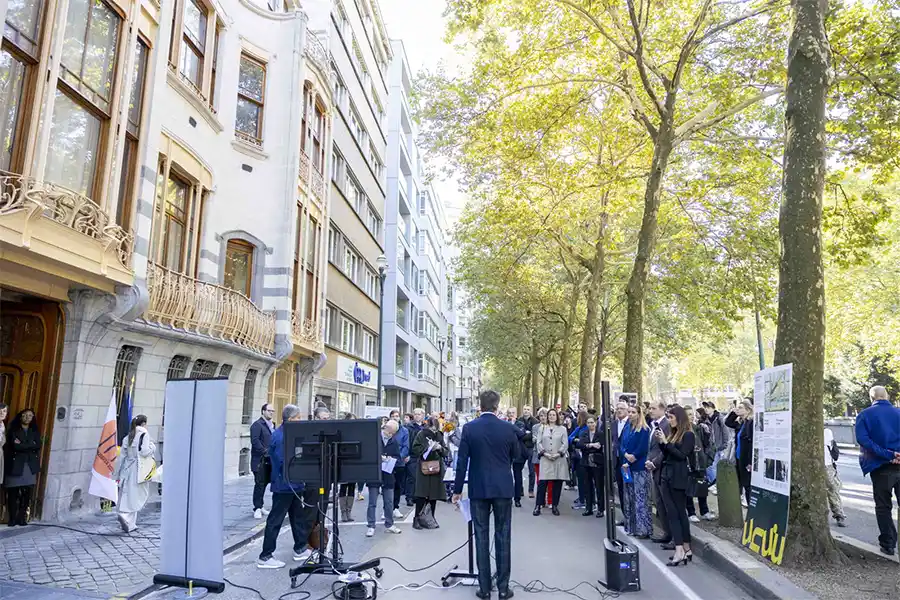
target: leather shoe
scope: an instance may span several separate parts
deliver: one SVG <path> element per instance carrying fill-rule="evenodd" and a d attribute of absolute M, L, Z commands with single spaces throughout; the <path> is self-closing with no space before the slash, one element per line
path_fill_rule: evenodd
<path fill-rule="evenodd" d="M 514 594 L 513 590 L 509 589 L 504 592 L 499 592 L 499 597 L 501 600 L 505 600 L 513 597 L 515 595 Z"/>
<path fill-rule="evenodd" d="M 663 544 L 667 544 L 671 542 L 672 541 L 670 537 L 651 537 L 650 540 L 653 543 Z"/>
<path fill-rule="evenodd" d="M 882 553 L 888 556 L 893 556 L 895 552 L 893 547 L 882 545 L 881 545 L 880 549 Z"/>
<path fill-rule="evenodd" d="M 552 509 L 551 511 L 554 516 L 560 516 L 560 512 L 557 507 L 552 507 Z"/>
<path fill-rule="evenodd" d="M 491 594 L 488 590 L 488 592 L 482 592 L 481 590 L 477 590 L 476 593 L 476 597 L 483 600 L 491 598 Z"/>
<path fill-rule="evenodd" d="M 521 508 L 522 506 L 521 501 L 519 500 L 515 500 L 515 507 Z"/>
<path fill-rule="evenodd" d="M 676 545 L 672 542 L 667 542 L 669 543 L 662 544 L 661 549 L 666 550 L 674 550 Z"/>

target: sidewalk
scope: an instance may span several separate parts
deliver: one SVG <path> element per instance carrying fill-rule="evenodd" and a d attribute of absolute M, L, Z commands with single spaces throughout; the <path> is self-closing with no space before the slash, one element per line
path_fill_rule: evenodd
<path fill-rule="evenodd" d="M 138 530 L 130 534 L 123 534 L 114 513 L 100 513 L 63 525 L 34 525 L 23 528 L 1 528 L 0 533 L 0 598 L 69 600 L 115 596 L 126 597 L 150 587 L 159 563 L 161 504 L 149 503 L 138 519 Z M 243 477 L 225 483 L 223 498 L 224 512 L 224 552 L 239 546 L 262 534 L 265 522 L 251 516 L 253 477 Z M 33 588 L 16 584 L 34 584 L 62 589 Z M 66 589 L 78 591 L 74 593 L 64 593 Z M 150 499 L 158 498 L 154 493 Z"/>

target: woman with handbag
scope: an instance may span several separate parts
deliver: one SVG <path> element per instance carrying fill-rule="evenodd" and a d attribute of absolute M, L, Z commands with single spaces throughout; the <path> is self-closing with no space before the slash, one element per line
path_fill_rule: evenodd
<path fill-rule="evenodd" d="M 449 450 L 444 441 L 444 436 L 437 417 L 428 417 L 425 421 L 425 427 L 417 434 L 410 452 L 411 457 L 417 460 L 419 468 L 416 474 L 414 490 L 416 516 L 413 521 L 413 529 L 434 529 L 440 527 L 435 518 L 436 502 L 440 500 L 446 500 L 446 491 L 443 479 L 445 471 L 444 458 L 449 454 Z"/>
<path fill-rule="evenodd" d="M 604 451 L 602 430 L 597 423 L 597 416 L 589 415 L 586 420 L 586 429 L 581 433 L 576 445 L 582 451 L 582 467 L 584 474 L 585 511 L 581 515 L 588 516 L 594 514 L 593 508 L 595 501 L 597 506 L 596 517 L 601 518 L 605 515 L 606 499 L 604 483 Z"/>
<path fill-rule="evenodd" d="M 691 423 L 683 407 L 676 405 L 670 408 L 666 414 L 670 428 L 670 433 L 667 437 L 660 428 L 655 431 L 663 457 L 660 486 L 669 521 L 669 525 L 675 552 L 666 565 L 670 566 L 686 565 L 692 559 L 690 525 L 686 511 L 687 491 L 690 486 L 692 457 L 694 453 L 695 439 Z"/>
<path fill-rule="evenodd" d="M 8 526 L 20 525 L 24 527 L 27 523 L 27 516 L 40 467 L 40 453 L 42 442 L 40 433 L 35 422 L 35 415 L 32 409 L 26 408 L 18 413 L 10 424 L 6 448 L 5 484 L 9 514 Z"/>
<path fill-rule="evenodd" d="M 560 515 L 558 508 L 562 489 L 569 476 L 568 455 L 568 434 L 564 425 L 560 423 L 559 414 L 555 408 L 551 408 L 547 413 L 547 424 L 543 425 L 536 445 L 540 459 L 540 478 L 537 491 L 535 508 L 533 512 L 533 516 L 539 516 L 547 493 L 548 484 L 552 482 L 552 513 L 555 517 Z"/>
<path fill-rule="evenodd" d="M 708 424 L 706 410 L 701 407 L 697 408 L 697 418 L 695 423 L 693 417 L 693 408 L 689 406 L 684 407 L 690 421 L 693 422 L 693 431 L 695 438 L 695 446 L 694 459 L 691 464 L 691 485 L 688 490 L 686 503 L 689 522 L 698 523 L 702 520 L 710 521 L 715 519 L 716 515 L 709 510 L 708 502 L 709 484 L 706 472 L 708 468 L 712 463 L 716 452 L 713 446 L 711 430 Z M 696 498 L 700 516 L 698 517 L 695 509 L 694 498 Z"/>
<path fill-rule="evenodd" d="M 127 534 L 137 529 L 136 521 L 138 513 L 144 506 L 149 498 L 151 478 L 156 467 L 154 459 L 155 443 L 146 429 L 147 419 L 146 415 L 138 415 L 132 419 L 129 435 L 125 438 L 118 461 L 116 478 L 119 482 L 118 521 Z"/>

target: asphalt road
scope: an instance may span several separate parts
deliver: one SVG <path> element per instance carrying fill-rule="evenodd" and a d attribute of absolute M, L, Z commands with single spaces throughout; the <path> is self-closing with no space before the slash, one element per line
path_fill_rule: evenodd
<path fill-rule="evenodd" d="M 875 516 L 874 503 L 870 478 L 863 476 L 859 466 L 857 451 L 842 448 L 838 464 L 838 473 L 843 483 L 841 495 L 847 527 L 843 528 L 836 528 L 832 518 L 832 529 L 840 533 L 877 547 L 879 533 Z"/>
<path fill-rule="evenodd" d="M 583 600 L 597 600 L 610 598 L 593 587 L 605 575 L 601 549 L 605 531 L 604 520 L 584 516 L 570 508 L 574 492 L 564 492 L 562 516 L 554 517 L 548 511 L 540 517 L 533 517 L 529 506 L 513 510 L 513 581 L 523 585 L 538 581 L 547 588 L 570 589 Z M 375 538 L 365 538 L 365 524 L 342 525 L 340 535 L 346 562 L 379 557 L 391 557 L 412 570 L 425 567 L 466 543 L 466 527 L 461 514 L 448 504 L 439 503 L 437 513 L 441 528 L 436 530 L 413 530 L 409 517 L 398 524 L 403 534 L 387 535 L 379 524 Z M 743 600 L 751 597 L 696 557 L 689 566 L 673 568 L 664 566 L 669 554 L 646 542 L 639 542 L 642 591 L 627 594 L 633 600 L 665 599 L 670 600 Z M 401 587 L 440 581 L 441 576 L 456 564 L 464 565 L 467 559 L 464 547 L 433 566 L 411 574 L 387 559 L 381 563 L 384 570 L 378 595 L 398 600 L 427 598 L 466 599 L 474 597 L 475 588 L 465 585 L 414 590 Z M 278 570 L 258 570 L 255 564 L 262 543 L 258 541 L 227 557 L 225 576 L 230 583 L 255 588 L 265 600 L 275 600 L 290 590 L 288 567 Z M 329 595 L 334 576 L 312 576 L 300 589 L 310 592 L 308 599 L 302 594 L 286 597 L 298 600 L 318 600 Z M 258 596 L 253 592 L 230 585 L 218 598 L 222 600 L 248 600 Z M 291 564 L 290 530 L 284 528 L 280 537 L 276 557 Z M 573 598 L 569 593 L 548 591 L 539 595 L 543 598 Z M 358 519 L 364 515 L 364 502 L 357 502 L 353 513 Z M 521 587 L 515 589 L 518 598 L 526 595 Z M 153 598 L 163 598 L 166 594 L 160 593 Z"/>

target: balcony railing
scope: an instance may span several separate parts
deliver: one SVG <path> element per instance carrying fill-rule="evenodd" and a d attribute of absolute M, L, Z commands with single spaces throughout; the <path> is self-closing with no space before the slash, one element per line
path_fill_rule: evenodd
<path fill-rule="evenodd" d="M 262 149 L 263 145 L 262 140 L 252 135 L 237 129 L 235 129 L 235 137 L 239 140 L 257 148 Z"/>
<path fill-rule="evenodd" d="M 325 198 L 324 177 L 317 169 L 312 169 L 312 182 L 311 187 L 313 195 L 317 197 L 320 200 L 324 202 Z"/>
<path fill-rule="evenodd" d="M 330 55 L 325 43 L 319 39 L 317 34 L 307 29 L 305 53 L 312 61 L 330 80 L 332 75 L 330 67 Z"/>
<path fill-rule="evenodd" d="M 321 329 L 317 321 L 310 319 L 305 319 L 301 318 L 298 311 L 292 312 L 292 341 L 296 344 L 303 344 L 317 346 L 322 343 Z"/>
<path fill-rule="evenodd" d="M 188 276 L 151 263 L 148 267 L 147 282 L 150 300 L 144 319 L 148 322 L 228 342 L 262 354 L 274 355 L 275 317 L 273 313 L 263 311 L 246 296 L 228 288 L 200 281 Z"/>
<path fill-rule="evenodd" d="M 0 217 L 26 211 L 29 219 L 44 217 L 97 241 L 107 251 L 112 250 L 123 267 L 132 271 L 131 261 L 134 243 L 134 235 L 111 221 L 109 215 L 90 199 L 74 191 L 59 185 L 47 182 L 38 182 L 31 178 L 18 174 L 0 171 Z"/>
<path fill-rule="evenodd" d="M 310 158 L 302 148 L 300 153 L 299 170 L 299 176 L 302 182 L 307 183 L 309 178 L 310 164 Z"/>

